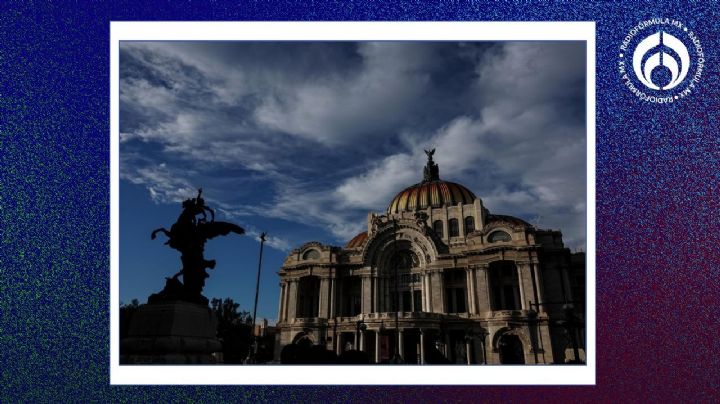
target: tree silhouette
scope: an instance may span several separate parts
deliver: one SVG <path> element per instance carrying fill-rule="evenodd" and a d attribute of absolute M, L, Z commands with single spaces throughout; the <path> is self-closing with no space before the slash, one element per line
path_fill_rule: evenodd
<path fill-rule="evenodd" d="M 121 339 L 126 337 L 129 330 L 129 324 L 133 315 L 137 310 L 140 304 L 138 299 L 134 299 L 128 304 L 120 303 L 120 337 Z"/>
<path fill-rule="evenodd" d="M 251 317 L 249 312 L 239 309 L 239 304 L 230 298 L 220 299 L 214 297 L 211 301 L 211 306 L 217 317 L 218 321 L 217 335 L 221 342 L 223 347 L 223 353 L 224 363 L 229 364 L 240 364 L 247 356 L 252 339 L 251 328 Z"/>

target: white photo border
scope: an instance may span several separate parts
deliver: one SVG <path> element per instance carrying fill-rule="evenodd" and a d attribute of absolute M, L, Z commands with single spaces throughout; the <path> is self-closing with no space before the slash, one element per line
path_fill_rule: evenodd
<path fill-rule="evenodd" d="M 110 299 L 110 384 L 155 385 L 181 384 L 192 385 L 592 385 L 596 383 L 596 249 L 595 230 L 596 106 L 595 79 L 596 63 L 595 22 L 114 22 L 110 23 L 110 83 L 111 111 L 110 156 L 111 173 L 110 196 L 111 200 Z M 331 365 L 321 366 L 256 365 L 248 366 L 220 365 L 119 365 L 119 46 L 121 41 L 182 41 L 196 41 L 499 41 L 586 41 L 587 212 L 586 311 L 586 365 L 460 366 L 404 365 L 400 372 L 397 366 L 380 366 L 376 365 L 348 366 Z"/>

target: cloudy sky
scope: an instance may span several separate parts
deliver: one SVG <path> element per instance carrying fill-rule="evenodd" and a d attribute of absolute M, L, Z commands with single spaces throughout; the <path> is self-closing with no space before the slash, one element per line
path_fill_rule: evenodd
<path fill-rule="evenodd" d="M 422 148 L 435 148 L 441 178 L 465 185 L 479 196 L 492 213 L 515 215 L 545 228 L 562 229 L 567 247 L 585 249 L 586 133 L 585 110 L 585 45 L 581 42 L 434 43 L 430 42 L 285 42 L 122 42 L 120 51 L 121 233 L 121 300 L 142 299 L 161 288 L 164 278 L 179 270 L 179 254 L 145 235 L 154 228 L 172 224 L 180 210 L 178 202 L 194 195 L 200 186 L 208 203 L 217 210 L 217 220 L 233 221 L 244 227 L 250 236 L 210 240 L 206 256 L 220 261 L 204 292 L 209 297 L 233 297 L 249 310 L 258 256 L 257 232 L 266 230 L 271 234 L 266 251 L 259 317 L 276 318 L 278 289 L 276 272 L 288 251 L 311 239 L 340 246 L 366 227 L 367 211 L 383 212 L 396 192 L 421 180 L 425 156 Z"/>

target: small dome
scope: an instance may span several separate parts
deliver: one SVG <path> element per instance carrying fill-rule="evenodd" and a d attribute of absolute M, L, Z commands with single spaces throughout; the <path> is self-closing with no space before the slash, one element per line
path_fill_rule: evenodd
<path fill-rule="evenodd" d="M 407 188 L 396 195 L 393 199 L 388 209 L 388 213 L 392 213 L 409 212 L 426 209 L 428 207 L 441 207 L 446 205 L 469 204 L 474 203 L 476 196 L 472 192 L 462 185 L 446 181 L 438 180 L 429 182 L 422 182 Z"/>
<path fill-rule="evenodd" d="M 367 231 L 365 231 L 360 233 L 353 238 L 347 243 L 345 247 L 346 249 L 350 249 L 360 247 L 364 244 L 368 237 Z"/>

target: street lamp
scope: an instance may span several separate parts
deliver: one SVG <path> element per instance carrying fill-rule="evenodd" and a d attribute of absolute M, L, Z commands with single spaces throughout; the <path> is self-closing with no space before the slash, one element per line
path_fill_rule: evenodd
<path fill-rule="evenodd" d="M 251 333 L 252 343 L 246 359 L 244 363 L 254 363 L 257 346 L 257 337 L 255 334 L 256 317 L 259 292 L 259 287 L 261 268 L 262 266 L 263 248 L 267 233 L 263 231 L 260 236 L 260 247 L 258 268 L 257 275 L 255 295 L 254 306 L 252 320 L 252 324 Z"/>

